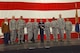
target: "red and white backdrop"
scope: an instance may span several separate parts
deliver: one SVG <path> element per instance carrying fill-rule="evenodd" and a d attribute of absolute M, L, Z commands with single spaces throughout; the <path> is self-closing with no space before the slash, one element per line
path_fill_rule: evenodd
<path fill-rule="evenodd" d="M 64 19 L 69 18 L 73 25 L 73 29 L 72 32 L 74 35 L 75 31 L 75 16 L 76 12 L 75 3 L 77 3 L 77 7 L 79 20 L 80 22 L 80 0 L 0 0 L 0 35 L 2 35 L 1 28 L 1 24 L 4 18 L 6 17 L 10 19 L 11 19 L 12 16 L 15 16 L 16 18 L 16 19 L 20 17 L 21 16 L 23 16 L 26 22 L 28 22 L 28 18 L 31 18 L 33 22 L 35 17 L 36 18 L 37 18 L 39 22 L 39 18 L 40 20 L 42 18 L 45 23 L 46 21 L 46 19 L 49 18 L 51 22 L 52 17 L 54 17 L 58 19 L 59 18 L 59 14 L 62 14 L 62 18 L 66 18 Z"/>

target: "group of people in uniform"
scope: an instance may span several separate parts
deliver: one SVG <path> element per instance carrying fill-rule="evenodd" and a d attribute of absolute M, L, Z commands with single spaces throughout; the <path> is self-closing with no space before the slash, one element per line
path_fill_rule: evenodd
<path fill-rule="evenodd" d="M 38 42 L 37 38 L 38 34 L 39 31 L 40 33 L 40 42 L 43 43 L 44 43 L 44 31 L 46 35 L 46 41 L 50 41 L 50 36 L 51 32 L 50 27 L 52 29 L 52 33 L 54 37 L 54 40 L 52 41 L 58 41 L 58 32 L 60 35 L 60 41 L 63 41 L 64 34 L 64 30 L 65 30 L 68 42 L 70 40 L 70 36 L 72 29 L 72 23 L 68 20 L 70 19 L 66 19 L 66 21 L 63 19 L 61 14 L 59 14 L 59 19 L 55 19 L 55 17 L 53 17 L 51 22 L 47 19 L 46 18 L 46 22 L 43 22 L 41 18 L 39 23 L 38 24 L 37 19 L 34 19 L 34 23 L 33 21 L 32 23 L 30 18 L 29 21 L 27 23 L 23 20 L 23 16 L 20 16 L 20 17 L 16 22 L 15 17 L 16 16 L 12 16 L 12 18 L 9 22 L 7 18 L 5 18 L 3 23 L 2 24 L 2 32 L 4 35 L 4 43 L 7 44 L 9 43 L 9 40 L 11 44 L 14 44 L 17 37 L 18 39 L 18 44 L 23 43 L 25 42 L 24 29 L 25 28 L 26 28 L 28 37 L 28 41 L 26 41 L 30 43 L 33 42 Z M 33 38 L 34 41 L 30 40 Z"/>

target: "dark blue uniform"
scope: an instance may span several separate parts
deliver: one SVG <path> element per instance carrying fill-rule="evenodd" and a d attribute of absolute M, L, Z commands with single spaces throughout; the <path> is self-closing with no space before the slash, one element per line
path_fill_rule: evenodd
<path fill-rule="evenodd" d="M 40 31 L 40 35 L 41 41 L 43 44 L 44 40 L 44 22 L 40 22 L 39 25 Z"/>
<path fill-rule="evenodd" d="M 75 31 L 79 33 L 80 32 L 79 27 L 79 23 L 76 23 L 75 27 Z"/>

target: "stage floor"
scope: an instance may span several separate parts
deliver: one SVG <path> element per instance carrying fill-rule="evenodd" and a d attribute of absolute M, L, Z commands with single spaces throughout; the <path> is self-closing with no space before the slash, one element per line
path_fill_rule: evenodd
<path fill-rule="evenodd" d="M 32 50 L 41 49 L 45 48 L 44 49 L 46 48 L 49 49 L 49 48 L 53 48 L 58 47 L 56 48 L 63 47 L 76 46 L 80 46 L 80 39 L 73 39 L 69 42 L 65 40 L 63 41 L 65 42 L 59 42 L 61 41 L 56 42 L 52 41 L 47 43 L 48 44 L 44 43 L 30 43 L 18 44 L 17 43 L 13 45 L 8 45 L 6 46 L 3 44 L 0 45 L 0 51 L 7 51 L 20 50 L 24 50 L 25 49 L 27 50 L 34 49 Z M 51 47 L 49 47 L 49 46 L 50 46 Z"/>

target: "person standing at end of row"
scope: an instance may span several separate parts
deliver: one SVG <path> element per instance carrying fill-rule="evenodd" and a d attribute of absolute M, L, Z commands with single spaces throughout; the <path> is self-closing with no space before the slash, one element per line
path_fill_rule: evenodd
<path fill-rule="evenodd" d="M 18 38 L 18 44 L 23 43 L 24 43 L 24 34 L 25 22 L 23 19 L 23 16 L 19 16 L 21 17 L 17 20 L 17 26 Z"/>
<path fill-rule="evenodd" d="M 80 28 L 79 19 L 76 19 L 75 28 L 75 32 L 77 33 L 78 37 L 79 40 L 80 38 Z"/>
<path fill-rule="evenodd" d="M 64 33 L 65 22 L 64 19 L 63 19 L 61 14 L 59 14 L 59 19 L 57 20 L 58 24 L 58 31 L 60 35 L 60 41 L 63 41 Z"/>
<path fill-rule="evenodd" d="M 12 16 L 12 18 L 9 23 L 10 33 L 10 38 L 11 44 L 14 44 L 16 39 L 17 33 L 16 35 L 16 31 L 17 27 L 16 29 L 16 23 L 15 16 Z"/>
<path fill-rule="evenodd" d="M 80 23 L 79 25 L 79 36 L 80 34 Z"/>
<path fill-rule="evenodd" d="M 3 23 L 2 24 L 2 32 L 4 35 L 4 44 L 7 45 L 8 45 L 9 37 L 10 30 L 9 29 L 9 23 L 7 18 L 5 18 Z"/>

